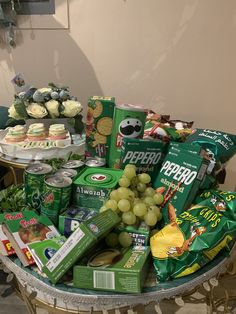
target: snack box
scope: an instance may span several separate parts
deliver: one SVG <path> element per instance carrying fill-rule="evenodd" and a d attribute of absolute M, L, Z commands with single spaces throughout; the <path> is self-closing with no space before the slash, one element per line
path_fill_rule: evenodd
<path fill-rule="evenodd" d="M 185 143 L 171 142 L 169 146 L 169 149 L 173 149 L 180 150 L 184 149 L 191 153 L 195 155 L 199 155 L 204 156 L 205 151 L 201 146 L 197 145 L 196 145 Z"/>
<path fill-rule="evenodd" d="M 119 233 L 124 232 L 128 232 L 129 234 L 132 238 L 132 245 L 135 246 L 147 246 L 149 245 L 150 227 L 143 221 L 142 221 L 137 224 L 133 225 L 126 225 L 122 222 L 115 228 L 115 232 L 119 234 Z"/>
<path fill-rule="evenodd" d="M 213 188 L 216 184 L 216 178 L 212 172 L 214 164 L 213 164 L 211 160 L 209 160 L 209 156 L 204 148 L 197 144 L 196 145 L 187 143 L 181 143 L 174 142 L 170 143 L 169 149 L 176 152 L 179 152 L 185 149 L 189 153 L 193 154 L 194 155 L 199 155 L 203 157 L 204 159 L 205 164 L 207 164 L 207 169 L 206 171 L 203 179 L 200 186 L 200 189 L 206 189 Z"/>
<path fill-rule="evenodd" d="M 88 106 L 86 124 L 86 146 L 85 153 L 87 157 L 100 157 L 105 158 L 108 163 L 111 135 L 113 126 L 113 116 L 115 105 L 115 98 L 106 96 L 93 96 L 88 99 Z"/>
<path fill-rule="evenodd" d="M 206 173 L 208 165 L 203 157 L 199 155 L 196 155 L 184 149 L 172 147 L 167 154 L 160 171 L 154 183 L 154 188 L 164 188 L 164 201 L 162 205 L 162 211 L 164 222 L 169 223 L 175 221 L 176 216 L 188 208 L 197 194 Z"/>
<path fill-rule="evenodd" d="M 77 205 L 81 207 L 88 207 L 98 211 L 102 207 L 104 203 L 107 199 L 111 191 L 117 187 L 119 180 L 123 173 L 123 170 L 119 170 L 100 167 L 87 167 L 80 173 L 78 177 L 74 180 L 73 185 L 74 186 L 73 191 L 74 195 L 73 196 L 73 202 Z"/>
<path fill-rule="evenodd" d="M 81 223 L 91 218 L 97 214 L 97 211 L 95 211 L 91 209 L 79 207 L 71 207 L 62 214 L 59 217 L 59 223 L 58 228 L 60 233 L 67 237 L 69 237 Z"/>
<path fill-rule="evenodd" d="M 27 210 L 19 212 L 9 212 L 4 215 L 4 220 L 2 223 L 2 230 L 6 235 L 15 251 L 18 257 L 24 266 L 28 266 L 36 263 L 35 262 L 28 249 L 27 244 L 40 241 L 60 235 L 58 231 L 53 224 L 49 218 L 45 216 L 39 216 L 33 211 Z"/>
<path fill-rule="evenodd" d="M 153 140 L 134 138 L 123 138 L 121 149 L 120 165 L 123 170 L 127 164 L 134 164 L 137 169 L 137 173 L 145 172 L 149 174 L 153 180 L 154 180 L 161 166 L 164 157 L 166 145 L 162 142 L 155 140 L 151 139 Z"/>
<path fill-rule="evenodd" d="M 66 239 L 64 236 L 58 236 L 50 239 L 46 239 L 42 241 L 36 242 L 31 243 L 27 244 L 27 246 L 36 264 L 40 271 L 42 271 L 42 268 L 55 253 L 59 250 L 61 246 L 65 243 Z"/>
<path fill-rule="evenodd" d="M 120 222 L 119 216 L 110 209 L 106 211 L 101 213 L 80 224 L 78 227 L 71 235 L 61 247 L 52 257 L 46 264 L 42 269 L 43 271 L 48 277 L 53 284 L 57 283 L 64 274 L 74 265 L 76 261 L 84 255 L 93 246 L 110 231 L 114 226 Z"/>
<path fill-rule="evenodd" d="M 5 214 L 0 214 L 0 252 L 2 255 L 9 256 L 15 254 L 15 251 L 6 235 L 5 234 L 2 229 L 2 222 L 3 224 Z"/>
<path fill-rule="evenodd" d="M 115 292 L 132 293 L 141 293 L 150 265 L 150 248 L 147 246 L 135 246 L 135 247 L 123 249 L 109 249 L 97 251 L 96 253 L 82 259 L 79 264 L 74 266 L 73 271 L 73 283 L 75 287 L 86 289 L 103 290 Z"/>

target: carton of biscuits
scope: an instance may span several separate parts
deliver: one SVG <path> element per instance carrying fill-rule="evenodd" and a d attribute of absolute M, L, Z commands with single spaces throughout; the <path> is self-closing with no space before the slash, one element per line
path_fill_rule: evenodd
<path fill-rule="evenodd" d="M 86 157 L 97 157 L 104 158 L 107 162 L 109 153 L 110 141 L 112 131 L 113 123 L 113 116 L 115 104 L 115 98 L 106 96 L 91 96 L 88 101 L 88 107 L 86 123 Z"/>

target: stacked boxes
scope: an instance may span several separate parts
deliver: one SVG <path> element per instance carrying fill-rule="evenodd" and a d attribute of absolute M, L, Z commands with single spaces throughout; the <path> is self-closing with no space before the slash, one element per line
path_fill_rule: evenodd
<path fill-rule="evenodd" d="M 120 219 L 116 213 L 111 210 L 106 211 L 98 214 L 85 222 L 81 223 L 61 247 L 46 264 L 42 269 L 44 273 L 48 276 L 52 283 L 58 282 L 61 277 L 68 271 L 70 267 L 74 265 L 77 260 L 85 254 L 94 245 L 112 229 L 115 225 L 119 223 Z"/>

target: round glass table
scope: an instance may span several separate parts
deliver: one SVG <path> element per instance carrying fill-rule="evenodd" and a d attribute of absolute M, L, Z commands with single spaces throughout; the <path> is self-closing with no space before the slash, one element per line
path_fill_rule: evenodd
<path fill-rule="evenodd" d="M 7 273 L 11 281 L 14 277 L 17 283 L 18 290 L 26 305 L 29 313 L 35 314 L 37 307 L 45 308 L 50 313 L 97 313 L 108 314 L 112 313 L 117 314 L 126 313 L 130 314 L 143 313 L 148 305 L 152 304 L 155 313 L 162 314 L 159 304 L 162 300 L 174 299 L 177 305 L 183 306 L 186 298 L 187 302 L 194 302 L 192 295 L 199 289 L 205 291 L 204 295 L 205 301 L 208 306 L 208 312 L 213 313 L 219 300 L 214 299 L 213 291 L 220 281 L 220 279 L 230 268 L 231 274 L 235 272 L 235 264 L 233 264 L 235 253 L 235 244 L 229 256 L 219 255 L 214 260 L 198 271 L 191 275 L 162 283 L 157 283 L 153 272 L 151 270 L 146 282 L 146 286 L 141 294 L 123 294 L 111 292 L 103 292 L 74 288 L 71 283 L 52 285 L 47 278 L 38 273 L 35 268 L 24 268 L 18 258 L 9 258 L 0 254 L 0 260 L 3 270 Z"/>

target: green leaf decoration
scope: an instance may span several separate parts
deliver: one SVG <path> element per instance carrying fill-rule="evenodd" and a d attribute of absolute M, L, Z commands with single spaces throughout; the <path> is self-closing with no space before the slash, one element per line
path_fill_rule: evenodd
<path fill-rule="evenodd" d="M 8 121 L 7 119 L 5 127 L 8 127 L 13 125 L 17 120 L 16 120 L 12 118 L 8 118 Z"/>
<path fill-rule="evenodd" d="M 28 116 L 25 105 L 24 101 L 20 99 L 16 99 L 18 100 L 15 100 L 14 105 L 16 111 L 19 116 L 24 119 L 28 118 Z"/>
<path fill-rule="evenodd" d="M 68 124 L 72 126 L 74 129 L 75 125 L 75 119 L 73 118 L 68 118 L 67 120 Z"/>
<path fill-rule="evenodd" d="M 61 112 L 62 114 L 62 112 L 65 108 L 63 104 L 61 103 L 59 103 L 59 112 L 62 116 Z"/>
<path fill-rule="evenodd" d="M 74 127 L 75 131 L 77 134 L 81 134 L 84 130 L 85 129 L 85 125 L 82 120 L 83 116 L 81 115 L 79 115 L 75 117 L 75 123 Z"/>
<path fill-rule="evenodd" d="M 7 122 L 6 120 L 5 128 L 8 127 L 12 127 L 16 125 L 24 125 L 25 123 L 25 121 L 23 120 L 17 120 L 13 118 L 8 118 Z"/>
<path fill-rule="evenodd" d="M 19 185 L 12 185 L 5 189 L 0 191 L 0 214 L 1 212 L 12 211 L 21 211 L 24 206 L 25 208 L 25 196 L 23 183 Z"/>

